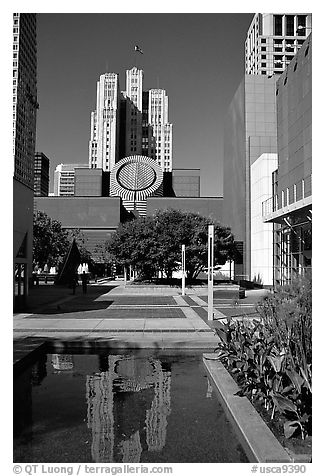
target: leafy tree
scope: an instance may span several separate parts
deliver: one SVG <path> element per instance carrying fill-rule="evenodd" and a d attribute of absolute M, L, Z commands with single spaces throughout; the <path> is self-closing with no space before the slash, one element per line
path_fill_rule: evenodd
<path fill-rule="evenodd" d="M 69 247 L 70 243 L 68 232 L 63 230 L 59 221 L 50 218 L 45 212 L 38 211 L 34 213 L 33 234 L 33 261 L 42 267 L 46 264 L 51 267 L 52 266 L 58 267 L 61 265 Z"/>
<path fill-rule="evenodd" d="M 106 249 L 111 260 L 122 266 L 126 266 L 131 265 L 137 268 L 137 270 L 143 277 L 148 278 L 152 277 L 158 271 L 156 263 L 157 245 L 155 241 L 154 224 L 151 218 L 147 217 L 141 217 L 120 225 L 116 233 L 113 234 L 106 245 Z"/>
<path fill-rule="evenodd" d="M 111 257 L 118 263 L 125 266 L 131 265 L 137 269 L 143 277 L 152 277 L 157 275 L 158 271 L 162 271 L 170 279 L 173 271 L 179 269 L 181 259 L 181 244 L 186 245 L 186 271 L 189 279 L 194 279 L 207 264 L 208 224 L 215 224 L 215 262 L 222 265 L 234 253 L 233 236 L 229 228 L 223 226 L 209 218 L 194 213 L 171 209 L 157 211 L 153 217 L 140 218 L 121 225 L 108 242 L 106 248 Z"/>

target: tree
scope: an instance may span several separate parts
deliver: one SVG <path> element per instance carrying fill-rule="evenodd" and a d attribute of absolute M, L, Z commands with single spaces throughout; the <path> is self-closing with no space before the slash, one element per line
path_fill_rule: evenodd
<path fill-rule="evenodd" d="M 229 228 L 223 226 L 207 217 L 194 213 L 171 209 L 157 211 L 153 217 L 140 218 L 121 225 L 116 232 L 107 243 L 107 251 L 116 262 L 125 266 L 131 265 L 137 269 L 143 277 L 154 277 L 160 271 L 170 278 L 173 272 L 179 269 L 181 260 L 181 244 L 186 245 L 186 271 L 189 279 L 194 279 L 207 264 L 208 224 L 215 224 L 215 263 L 224 264 L 226 260 L 232 256 L 234 247 L 233 236 Z"/>
<path fill-rule="evenodd" d="M 106 250 L 111 261 L 123 266 L 127 266 L 132 265 L 143 278 L 150 278 L 156 274 L 158 270 L 156 263 L 157 244 L 155 240 L 154 224 L 151 218 L 145 217 L 140 218 L 121 224 L 116 232 L 111 237 L 106 246 Z"/>
<path fill-rule="evenodd" d="M 33 261 L 42 267 L 46 264 L 51 267 L 52 266 L 59 267 L 62 263 L 69 247 L 70 243 L 69 236 L 67 232 L 63 230 L 59 221 L 52 219 L 44 212 L 37 211 L 34 215 L 33 232 Z"/>

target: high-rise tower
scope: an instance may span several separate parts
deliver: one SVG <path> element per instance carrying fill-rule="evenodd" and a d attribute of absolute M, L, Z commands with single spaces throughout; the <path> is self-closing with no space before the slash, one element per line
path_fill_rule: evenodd
<path fill-rule="evenodd" d="M 96 110 L 91 113 L 91 138 L 89 144 L 89 168 L 99 168 L 109 172 L 118 160 L 119 156 L 119 105 L 120 101 L 119 80 L 117 73 L 106 73 L 102 75 L 97 83 L 97 99 Z"/>
<path fill-rule="evenodd" d="M 141 154 L 142 150 L 142 106 L 143 84 L 143 71 L 134 67 L 131 69 L 126 71 L 126 91 L 124 92 L 125 106 L 125 131 L 124 135 L 125 139 L 125 156 L 136 154 Z"/>
<path fill-rule="evenodd" d="M 14 272 L 14 305 L 16 309 L 23 303 L 28 294 L 28 278 L 31 277 L 32 269 L 33 214 L 34 184 L 34 163 L 36 128 L 36 112 L 38 107 L 37 98 L 37 83 L 36 70 L 37 66 L 36 45 L 36 14 L 30 13 L 14 13 L 13 18 L 13 153 L 14 163 L 13 186 L 13 250 Z"/>
<path fill-rule="evenodd" d="M 164 171 L 172 172 L 172 125 L 168 121 L 168 97 L 165 90 L 161 89 L 150 89 L 149 94 L 148 121 L 150 126 L 152 129 L 153 143 L 154 147 L 151 150 L 151 158 L 155 158 Z"/>
<path fill-rule="evenodd" d="M 96 110 L 91 113 L 91 136 L 89 144 L 89 168 L 99 168 L 110 172 L 119 160 L 132 155 L 142 155 L 156 160 L 165 172 L 172 172 L 172 125 L 168 121 L 168 97 L 164 89 L 152 89 L 148 91 L 143 91 L 143 71 L 134 67 L 126 71 L 126 89 L 120 93 L 118 75 L 114 73 L 108 73 L 101 75 L 97 85 L 97 103 Z"/>
<path fill-rule="evenodd" d="M 306 38 L 311 32 L 311 14 L 304 13 L 302 14 L 276 14 L 256 13 L 248 30 L 245 48 L 245 66 L 246 74 L 254 74 L 271 76 L 274 74 L 281 74 L 285 69 L 304 42 Z"/>
<path fill-rule="evenodd" d="M 36 52 L 36 14 L 23 14 L 15 13 L 13 20 L 14 24 L 13 27 L 13 141 L 14 163 L 14 177 L 25 185 L 33 189 L 34 185 L 34 177 L 33 179 L 36 130 L 37 90 L 36 67 L 37 63 Z"/>

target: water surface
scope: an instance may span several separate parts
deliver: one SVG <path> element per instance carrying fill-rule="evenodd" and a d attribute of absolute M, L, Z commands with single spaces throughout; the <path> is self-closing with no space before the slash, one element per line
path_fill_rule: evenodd
<path fill-rule="evenodd" d="M 172 463 L 191 462 L 247 462 L 246 457 L 213 391 L 206 374 L 201 355 L 169 355 L 163 352 L 141 352 L 88 355 L 51 354 L 45 355 L 14 379 L 14 462 L 38 462 L 153 463 L 168 462 Z"/>

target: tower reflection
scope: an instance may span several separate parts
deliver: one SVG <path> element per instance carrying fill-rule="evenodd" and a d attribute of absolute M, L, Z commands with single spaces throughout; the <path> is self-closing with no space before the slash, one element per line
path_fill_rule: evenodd
<path fill-rule="evenodd" d="M 165 446 L 167 430 L 167 418 L 170 412 L 170 395 L 171 375 L 170 368 L 162 365 L 160 360 L 152 358 L 138 358 L 134 356 L 112 355 L 106 358 L 107 365 L 103 365 L 103 358 L 101 358 L 100 368 L 108 369 L 92 375 L 88 375 L 86 381 L 87 423 L 92 432 L 92 442 L 91 451 L 94 462 L 125 462 L 136 463 L 140 462 L 142 450 L 161 451 Z"/>

